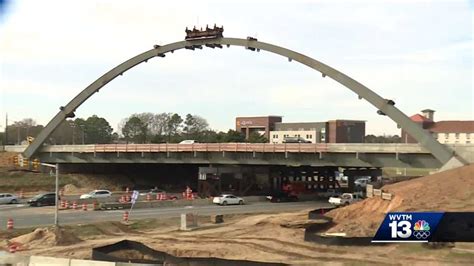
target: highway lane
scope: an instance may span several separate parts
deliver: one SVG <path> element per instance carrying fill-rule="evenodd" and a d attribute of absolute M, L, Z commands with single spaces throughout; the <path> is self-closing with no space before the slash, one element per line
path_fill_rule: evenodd
<path fill-rule="evenodd" d="M 279 203 L 260 202 L 243 205 L 225 206 L 210 205 L 202 206 L 192 206 L 165 208 L 164 207 L 156 208 L 134 209 L 130 216 L 130 220 L 137 219 L 151 218 L 162 219 L 166 218 L 179 217 L 182 213 L 191 212 L 201 215 L 226 214 L 259 213 L 275 213 L 287 211 L 295 211 L 329 206 L 327 202 L 323 201 L 309 201 L 305 202 Z M 14 219 L 15 228 L 20 228 L 49 225 L 53 224 L 54 218 L 54 207 L 16 207 L 18 208 L 0 209 L 0 229 L 5 231 L 7 220 L 10 217 Z M 85 224 L 106 221 L 121 221 L 124 210 L 94 211 L 70 210 L 59 211 L 59 224 Z"/>

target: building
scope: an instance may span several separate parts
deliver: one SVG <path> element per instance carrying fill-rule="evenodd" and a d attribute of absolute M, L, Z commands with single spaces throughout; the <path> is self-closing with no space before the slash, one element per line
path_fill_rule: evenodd
<path fill-rule="evenodd" d="M 290 137 L 297 137 L 302 138 L 313 143 L 363 143 L 365 136 L 365 121 L 355 120 L 332 120 L 325 122 L 313 122 L 291 123 L 275 123 L 275 130 L 270 132 L 269 143 L 283 143 L 284 139 Z"/>
<path fill-rule="evenodd" d="M 326 143 L 326 132 L 327 122 L 314 122 L 292 123 L 280 123 L 275 123 L 275 127 L 274 131 L 271 131 L 269 141 L 271 143 L 283 143 L 283 140 L 288 137 L 300 137 L 313 143 Z"/>
<path fill-rule="evenodd" d="M 434 110 L 426 109 L 421 111 L 422 114 L 416 114 L 410 117 L 412 121 L 416 122 L 418 124 L 424 129 L 428 130 L 440 143 L 447 144 L 467 144 L 474 143 L 474 121 L 470 120 L 461 121 L 459 120 L 434 121 Z M 401 134 L 401 138 L 403 143 L 417 143 L 417 141 L 402 129 Z"/>
<path fill-rule="evenodd" d="M 243 133 L 246 137 L 247 140 L 252 132 L 256 132 L 265 136 L 268 140 L 270 135 L 270 131 L 274 130 L 275 123 L 283 121 L 281 116 L 266 116 L 262 117 L 236 117 L 236 131 Z"/>

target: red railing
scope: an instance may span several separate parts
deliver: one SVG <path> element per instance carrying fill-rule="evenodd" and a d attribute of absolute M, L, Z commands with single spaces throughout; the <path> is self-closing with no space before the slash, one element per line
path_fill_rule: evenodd
<path fill-rule="evenodd" d="M 282 144 L 260 143 L 198 143 L 194 144 L 98 144 L 94 145 L 94 152 L 144 152 L 224 152 L 243 152 L 278 153 L 290 152 L 297 153 L 310 153 L 327 152 L 328 150 L 327 144 L 318 144 L 300 143 Z"/>

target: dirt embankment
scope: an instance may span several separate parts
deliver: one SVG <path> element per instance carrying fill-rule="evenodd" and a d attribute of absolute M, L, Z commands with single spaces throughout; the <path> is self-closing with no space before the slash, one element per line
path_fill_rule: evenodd
<path fill-rule="evenodd" d="M 327 215 L 333 218 L 336 225 L 327 232 L 343 232 L 350 236 L 373 236 L 376 232 L 386 213 L 396 211 L 470 211 L 474 210 L 474 164 L 435 174 L 422 177 L 399 183 L 384 186 L 383 189 L 394 195 L 393 199 L 389 202 L 378 197 L 368 199 L 349 206 L 331 211 Z"/>

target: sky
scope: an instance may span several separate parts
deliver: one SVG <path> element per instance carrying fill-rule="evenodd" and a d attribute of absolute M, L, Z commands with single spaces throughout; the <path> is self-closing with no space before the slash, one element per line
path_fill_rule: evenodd
<path fill-rule="evenodd" d="M 184 40 L 186 27 L 213 25 L 224 25 L 224 37 L 245 38 L 249 36 L 305 54 L 350 76 L 385 98 L 394 100 L 398 108 L 409 116 L 428 108 L 436 110 L 435 120 L 474 120 L 473 75 L 473 1 L 443 1 L 395 0 L 330 1 L 129 1 L 113 0 L 91 1 L 0 1 L 0 131 L 4 129 L 6 112 L 10 123 L 29 117 L 44 125 L 77 94 L 110 69 L 132 57 L 153 48 L 154 43 L 161 45 Z M 106 118 L 116 130 L 122 119 L 134 113 L 149 112 L 175 112 L 183 117 L 188 113 L 199 115 L 207 119 L 212 129 L 225 130 L 235 127 L 235 116 L 283 115 L 283 122 L 312 122 L 339 119 L 367 120 L 366 133 L 371 134 L 401 134 L 395 123 L 385 116 L 376 115 L 376 108 L 342 85 L 301 64 L 267 52 L 252 52 L 239 46 L 221 49 L 180 50 L 163 58 L 158 57 L 131 69 L 108 84 L 78 108 L 75 116 L 85 118 L 94 114 Z"/>

